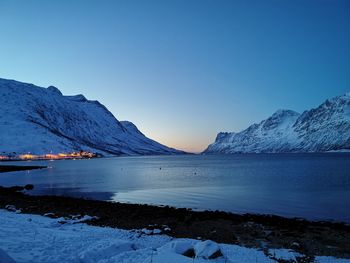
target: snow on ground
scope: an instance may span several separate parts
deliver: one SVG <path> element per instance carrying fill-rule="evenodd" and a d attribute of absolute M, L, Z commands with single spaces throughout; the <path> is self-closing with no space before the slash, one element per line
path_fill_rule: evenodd
<path fill-rule="evenodd" d="M 349 261 L 349 259 L 336 259 L 332 257 L 322 256 L 324 257 L 316 257 L 315 262 L 316 263 L 332 263 L 334 262 L 339 263 L 348 263 Z"/>
<path fill-rule="evenodd" d="M 259 250 L 232 245 L 220 244 L 210 241 L 201 241 L 190 239 L 177 239 L 164 235 L 148 235 L 139 230 L 129 231 L 117 229 L 91 226 L 81 223 L 81 220 L 62 220 L 62 218 L 54 219 L 37 215 L 21 214 L 0 210 L 0 263 L 18 263 L 31 262 L 39 263 L 43 262 L 52 263 L 58 262 L 87 263 L 97 262 L 102 263 L 198 263 L 212 262 L 221 263 L 275 262 Z M 273 253 L 277 259 L 278 255 L 284 258 L 294 258 L 295 252 L 291 251 L 274 249 Z M 350 263 L 350 260 L 344 260 L 327 257 L 318 257 L 316 262 L 325 263 L 331 262 Z M 181 254 L 192 252 L 197 258 L 187 257 Z M 215 259 L 210 259 L 215 252 L 219 257 Z M 219 249 L 221 253 L 216 253 Z"/>
<path fill-rule="evenodd" d="M 296 252 L 289 249 L 269 249 L 268 253 L 274 257 L 275 258 L 284 260 L 295 261 L 297 257 L 302 257 L 302 255 L 301 254 Z"/>

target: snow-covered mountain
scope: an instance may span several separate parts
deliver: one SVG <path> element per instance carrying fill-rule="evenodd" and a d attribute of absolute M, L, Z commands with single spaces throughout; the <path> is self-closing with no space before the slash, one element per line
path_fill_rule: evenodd
<path fill-rule="evenodd" d="M 215 142 L 209 146 L 204 152 L 206 154 L 221 153 L 225 154 L 236 153 L 299 152 L 320 152 L 331 151 L 350 150 L 350 93 L 329 99 L 316 108 L 306 111 L 301 114 L 290 110 L 279 110 L 267 119 L 262 121 L 258 124 L 254 124 L 239 133 L 219 133 L 216 138 Z"/>
<path fill-rule="evenodd" d="M 55 87 L 44 88 L 33 85 L 12 80 L 0 79 L 0 155 L 5 152 L 44 154 L 49 153 L 65 153 L 83 150 L 108 155 L 167 154 L 175 154 L 183 152 L 165 146 L 144 136 L 135 125 L 127 121 L 118 121 L 100 102 L 87 100 L 83 95 L 65 96 Z"/>

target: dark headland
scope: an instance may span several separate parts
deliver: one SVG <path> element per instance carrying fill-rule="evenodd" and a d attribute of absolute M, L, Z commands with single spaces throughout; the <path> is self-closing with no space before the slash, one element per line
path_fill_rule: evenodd
<path fill-rule="evenodd" d="M 27 170 L 40 169 L 46 168 L 46 166 L 25 166 L 9 165 L 0 165 L 0 173 L 6 172 L 21 171 Z"/>

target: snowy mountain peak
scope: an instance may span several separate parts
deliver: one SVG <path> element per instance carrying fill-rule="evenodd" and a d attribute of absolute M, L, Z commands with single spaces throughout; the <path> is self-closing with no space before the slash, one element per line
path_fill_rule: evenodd
<path fill-rule="evenodd" d="M 57 87 L 53 86 L 49 86 L 47 89 L 47 90 L 57 94 L 59 95 L 63 95 L 59 89 Z"/>
<path fill-rule="evenodd" d="M 107 108 L 97 101 L 89 101 L 83 95 L 65 96 L 55 87 L 42 88 L 37 86 L 12 80 L 0 79 L 0 150 L 1 154 L 10 152 L 39 154 L 54 153 L 65 153 L 83 150 L 102 154 L 123 155 L 148 154 L 176 154 L 181 152 L 158 143 L 146 137 L 130 122 L 119 122 Z"/>
<path fill-rule="evenodd" d="M 278 110 L 274 113 L 273 114 L 271 117 L 277 117 L 292 116 L 296 116 L 300 115 L 299 113 L 292 110 L 284 109 L 280 109 Z"/>
<path fill-rule="evenodd" d="M 328 99 L 322 104 L 321 105 L 321 106 L 325 104 L 327 104 L 329 106 L 331 104 L 337 105 L 340 104 L 340 105 L 344 104 L 349 103 L 350 99 L 350 93 L 347 93 L 343 94 L 343 95 Z"/>
<path fill-rule="evenodd" d="M 222 141 L 225 137 L 226 139 L 229 134 L 234 134 L 234 132 L 221 132 L 219 133 L 218 133 L 216 138 L 215 141 L 216 142 Z"/>
<path fill-rule="evenodd" d="M 81 94 L 77 94 L 79 95 L 69 96 L 66 97 L 69 98 L 71 100 L 79 102 L 86 102 L 89 100 L 87 100 L 85 96 Z M 89 101 L 90 102 L 91 102 L 93 101 Z"/>
<path fill-rule="evenodd" d="M 281 125 L 286 122 L 293 122 L 300 114 L 294 111 L 290 110 L 277 110 L 272 116 L 265 120 L 261 122 L 263 130 L 264 129 L 274 129 L 278 126 Z"/>
<path fill-rule="evenodd" d="M 214 143 L 208 146 L 204 153 L 238 153 L 281 152 L 318 152 L 344 150 L 350 150 L 350 96 L 348 94 L 336 97 L 327 100 L 318 107 L 304 112 L 300 114 L 294 111 L 288 110 L 278 110 L 273 115 L 257 124 L 253 124 L 245 130 L 238 133 L 219 133 Z"/>

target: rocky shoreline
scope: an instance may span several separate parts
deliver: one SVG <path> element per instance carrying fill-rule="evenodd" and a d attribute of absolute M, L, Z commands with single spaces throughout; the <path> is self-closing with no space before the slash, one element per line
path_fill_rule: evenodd
<path fill-rule="evenodd" d="M 26 194 L 33 186 L 15 187 L 8 188 L 0 187 L 0 208 L 10 207 L 18 212 L 44 215 L 52 217 L 70 217 L 78 215 L 82 216 L 87 215 L 96 217 L 96 219 L 88 222 L 88 224 L 99 226 L 105 226 L 124 229 L 142 229 L 151 234 L 153 229 L 159 229 L 164 233 L 174 237 L 183 237 L 199 239 L 208 239 L 222 243 L 235 244 L 267 250 L 271 248 L 289 248 L 308 256 L 310 260 L 317 255 L 350 258 L 350 225 L 342 223 L 311 221 L 296 218 L 292 219 L 271 215 L 244 214 L 242 215 L 217 211 L 193 211 L 189 209 L 135 204 L 118 203 L 85 199 L 60 196 L 35 196 Z"/>

